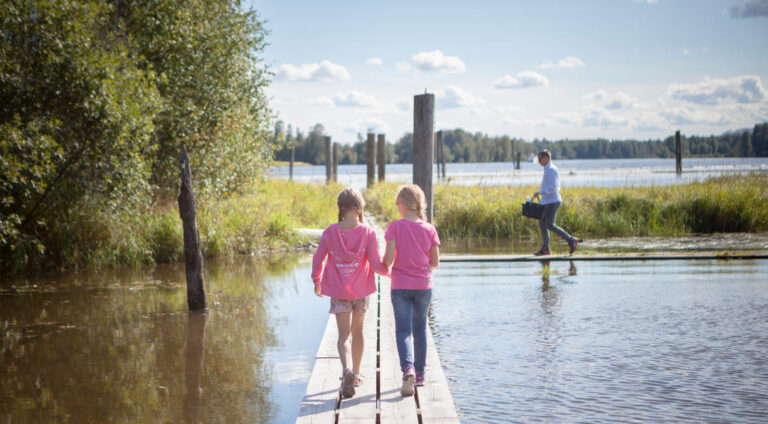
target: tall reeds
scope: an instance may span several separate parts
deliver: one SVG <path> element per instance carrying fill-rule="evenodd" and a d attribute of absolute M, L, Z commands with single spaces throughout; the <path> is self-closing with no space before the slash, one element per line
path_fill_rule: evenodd
<path fill-rule="evenodd" d="M 704 182 L 670 186 L 601 188 L 590 187 L 561 189 L 563 204 L 558 213 L 557 223 L 570 232 L 581 236 L 596 237 L 657 236 L 673 236 L 696 233 L 733 232 L 768 232 L 768 173 L 754 173 L 749 175 L 712 178 Z M 435 222 L 441 237 L 496 237 L 509 238 L 534 236 L 538 234 L 538 221 L 523 217 L 521 213 L 521 203 L 539 188 L 534 186 L 454 186 L 436 185 L 434 194 Z M 373 187 L 364 192 L 370 210 L 385 220 L 399 219 L 394 201 L 397 184 L 385 183 Z"/>

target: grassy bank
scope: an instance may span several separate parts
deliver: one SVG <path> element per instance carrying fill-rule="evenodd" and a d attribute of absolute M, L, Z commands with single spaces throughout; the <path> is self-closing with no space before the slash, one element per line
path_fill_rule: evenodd
<path fill-rule="evenodd" d="M 26 252 L 17 249 L 18 256 L 13 269 L 0 270 L 8 272 L 52 268 L 66 269 L 118 265 L 133 265 L 174 262 L 183 259 L 183 233 L 176 203 L 172 202 L 162 207 L 155 207 L 140 211 L 127 210 L 118 214 L 105 214 L 85 203 L 49 228 L 44 249 L 31 248 Z M 306 184 L 280 180 L 268 180 L 248 187 L 242 193 L 217 199 L 209 198 L 196 199 L 197 221 L 204 256 L 231 256 L 275 249 L 288 249 L 303 242 L 293 230 L 299 227 L 323 228 L 336 220 L 335 198 L 342 187 L 335 185 Z"/>
<path fill-rule="evenodd" d="M 674 236 L 696 233 L 731 232 L 768 232 L 768 172 L 745 176 L 729 176 L 710 179 L 705 182 L 684 185 L 619 188 L 568 188 L 561 191 L 563 204 L 558 213 L 558 224 L 572 233 L 585 237 Z M 523 217 L 521 213 L 521 203 L 539 188 L 534 186 L 476 186 L 472 187 L 436 185 L 434 196 L 435 223 L 442 237 L 527 237 L 538 235 L 538 221 Z M 397 184 L 385 183 L 376 185 L 364 193 L 370 211 L 386 220 L 398 219 L 394 201 Z"/>

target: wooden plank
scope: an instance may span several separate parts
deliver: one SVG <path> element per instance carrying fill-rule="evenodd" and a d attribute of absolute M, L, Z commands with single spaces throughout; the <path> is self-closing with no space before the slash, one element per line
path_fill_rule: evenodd
<path fill-rule="evenodd" d="M 381 311 L 382 316 L 381 329 L 381 368 L 380 372 L 381 378 L 381 423 L 418 423 L 416 403 L 414 396 L 404 397 L 399 394 L 402 384 L 402 374 L 399 363 L 399 358 L 396 345 L 394 315 L 390 298 L 390 280 L 382 277 L 381 292 Z"/>
<path fill-rule="evenodd" d="M 324 424 L 333 423 L 335 419 L 335 411 L 339 395 L 340 382 L 339 378 L 342 374 L 342 369 L 337 350 L 336 343 L 338 332 L 334 317 L 329 317 L 320 345 L 316 354 L 316 358 L 310 379 L 304 396 L 296 423 L 305 424 L 323 423 Z"/>
<path fill-rule="evenodd" d="M 371 300 L 371 306 L 366 316 L 364 327 L 364 331 L 365 347 L 361 364 L 360 373 L 364 376 L 361 386 L 357 387 L 355 397 L 342 400 L 339 413 L 339 421 L 343 423 L 354 422 L 357 420 L 366 420 L 370 423 L 375 418 L 376 410 L 376 326 L 377 294 L 373 293 Z"/>
<path fill-rule="evenodd" d="M 342 373 L 340 361 L 336 358 L 318 358 L 315 362 L 305 396 L 304 396 L 296 423 L 301 424 L 326 424 L 333 423 L 335 418 L 335 410 L 339 393 L 339 382 L 338 377 Z"/>
<path fill-rule="evenodd" d="M 441 256 L 440 261 L 445 263 L 458 262 L 530 262 L 553 261 L 635 261 L 658 260 L 695 260 L 760 259 L 768 259 L 768 253 L 758 252 L 732 252 L 725 251 L 721 252 L 664 252 L 642 253 L 625 253 L 590 255 L 579 255 L 575 256 L 561 255 L 540 256 L 536 257 L 529 255 L 449 255 Z"/>
<path fill-rule="evenodd" d="M 427 336 L 428 343 L 427 352 L 427 361 L 425 385 L 421 387 L 416 388 L 421 408 L 422 418 L 424 423 L 449 423 L 458 424 L 459 421 L 456 409 L 442 367 L 431 330 L 428 327 Z"/>

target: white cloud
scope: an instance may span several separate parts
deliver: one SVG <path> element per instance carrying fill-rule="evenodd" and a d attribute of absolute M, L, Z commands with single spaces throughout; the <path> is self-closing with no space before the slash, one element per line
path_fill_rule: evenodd
<path fill-rule="evenodd" d="M 378 103 L 375 97 L 356 91 L 345 94 L 337 94 L 333 99 L 334 105 L 338 107 L 372 107 L 377 105 Z"/>
<path fill-rule="evenodd" d="M 377 66 L 382 65 L 383 63 L 382 59 L 377 57 L 376 57 L 366 60 L 366 65 Z"/>
<path fill-rule="evenodd" d="M 734 6 L 730 8 L 730 14 L 732 18 L 740 18 L 763 17 L 768 17 L 768 0 L 746 0 L 740 5 Z"/>
<path fill-rule="evenodd" d="M 582 126 L 587 127 L 594 127 L 613 128 L 621 126 L 625 126 L 629 123 L 627 119 L 621 117 L 603 110 L 592 110 L 582 119 Z"/>
<path fill-rule="evenodd" d="M 570 56 L 559 60 L 557 63 L 548 62 L 541 65 L 540 64 L 540 68 L 544 69 L 553 68 L 569 68 L 582 67 L 585 65 L 583 61 L 576 57 Z"/>
<path fill-rule="evenodd" d="M 630 96 L 625 93 L 621 92 L 617 92 L 614 96 L 608 98 L 604 108 L 611 110 L 622 109 L 632 109 L 639 103 L 638 99 Z"/>
<path fill-rule="evenodd" d="M 408 70 L 414 68 L 423 71 L 434 71 L 444 73 L 463 73 L 465 70 L 465 64 L 458 56 L 446 56 L 439 50 L 416 53 L 411 58 L 410 64 L 404 64 L 400 61 L 397 65 L 400 70 Z M 409 65 L 407 67 L 403 65 Z"/>
<path fill-rule="evenodd" d="M 436 101 L 439 107 L 446 108 L 454 108 L 472 106 L 476 106 L 485 102 L 482 99 L 475 97 L 458 87 L 454 86 L 450 86 L 445 89 L 435 92 Z"/>
<path fill-rule="evenodd" d="M 332 106 L 334 103 L 332 99 L 327 97 L 318 97 L 310 100 L 310 104 L 320 106 Z"/>
<path fill-rule="evenodd" d="M 679 125 L 702 124 L 715 126 L 718 125 L 727 125 L 733 121 L 716 111 L 696 109 L 692 107 L 673 107 L 662 111 L 658 114 L 674 125 Z"/>
<path fill-rule="evenodd" d="M 411 108 L 411 100 L 406 98 L 407 99 L 401 99 L 396 102 L 396 106 L 398 110 L 405 111 L 409 111 Z"/>
<path fill-rule="evenodd" d="M 706 79 L 698 83 L 692 84 L 672 84 L 669 88 L 669 95 L 673 98 L 699 104 L 713 105 L 722 103 L 726 101 L 731 101 L 739 103 L 756 103 L 761 101 L 768 97 L 768 93 L 763 86 L 761 80 L 758 76 L 750 75 L 741 76 L 725 79 Z"/>
<path fill-rule="evenodd" d="M 527 108 L 520 106 L 499 106 L 495 108 L 495 111 L 500 114 L 513 114 L 511 113 L 517 114 L 526 112 Z"/>
<path fill-rule="evenodd" d="M 518 73 L 514 76 L 507 74 L 498 79 L 494 82 L 494 86 L 498 89 L 515 89 L 542 86 L 546 87 L 549 83 L 549 80 L 544 76 L 533 71 L 525 71 Z"/>
<path fill-rule="evenodd" d="M 322 81 L 326 82 L 333 81 L 346 81 L 350 79 L 350 75 L 347 69 L 341 65 L 333 63 L 327 60 L 324 60 L 319 63 L 304 64 L 297 66 L 290 64 L 284 64 L 279 66 L 276 72 L 276 78 L 279 79 L 293 81 Z"/>
<path fill-rule="evenodd" d="M 584 96 L 583 97 L 584 100 L 594 100 L 601 101 L 605 100 L 609 98 L 609 95 L 607 91 L 603 90 L 599 90 L 588 94 Z"/>

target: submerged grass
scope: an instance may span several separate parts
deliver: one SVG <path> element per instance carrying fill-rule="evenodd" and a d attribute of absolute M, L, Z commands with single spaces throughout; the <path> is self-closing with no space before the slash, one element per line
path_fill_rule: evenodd
<path fill-rule="evenodd" d="M 768 173 L 755 173 L 750 175 L 717 177 L 698 183 L 670 186 L 604 188 L 587 187 L 562 189 L 563 204 L 558 213 L 557 224 L 575 235 L 590 237 L 663 236 L 674 236 L 695 233 L 734 232 L 768 232 Z M 521 203 L 539 188 L 532 186 L 455 186 L 435 185 L 434 208 L 435 224 L 442 237 L 500 237 L 509 238 L 538 236 L 538 221 L 523 217 L 521 213 Z M 364 195 L 372 212 L 386 221 L 399 219 L 394 203 L 397 184 L 383 183 L 366 190 Z"/>

